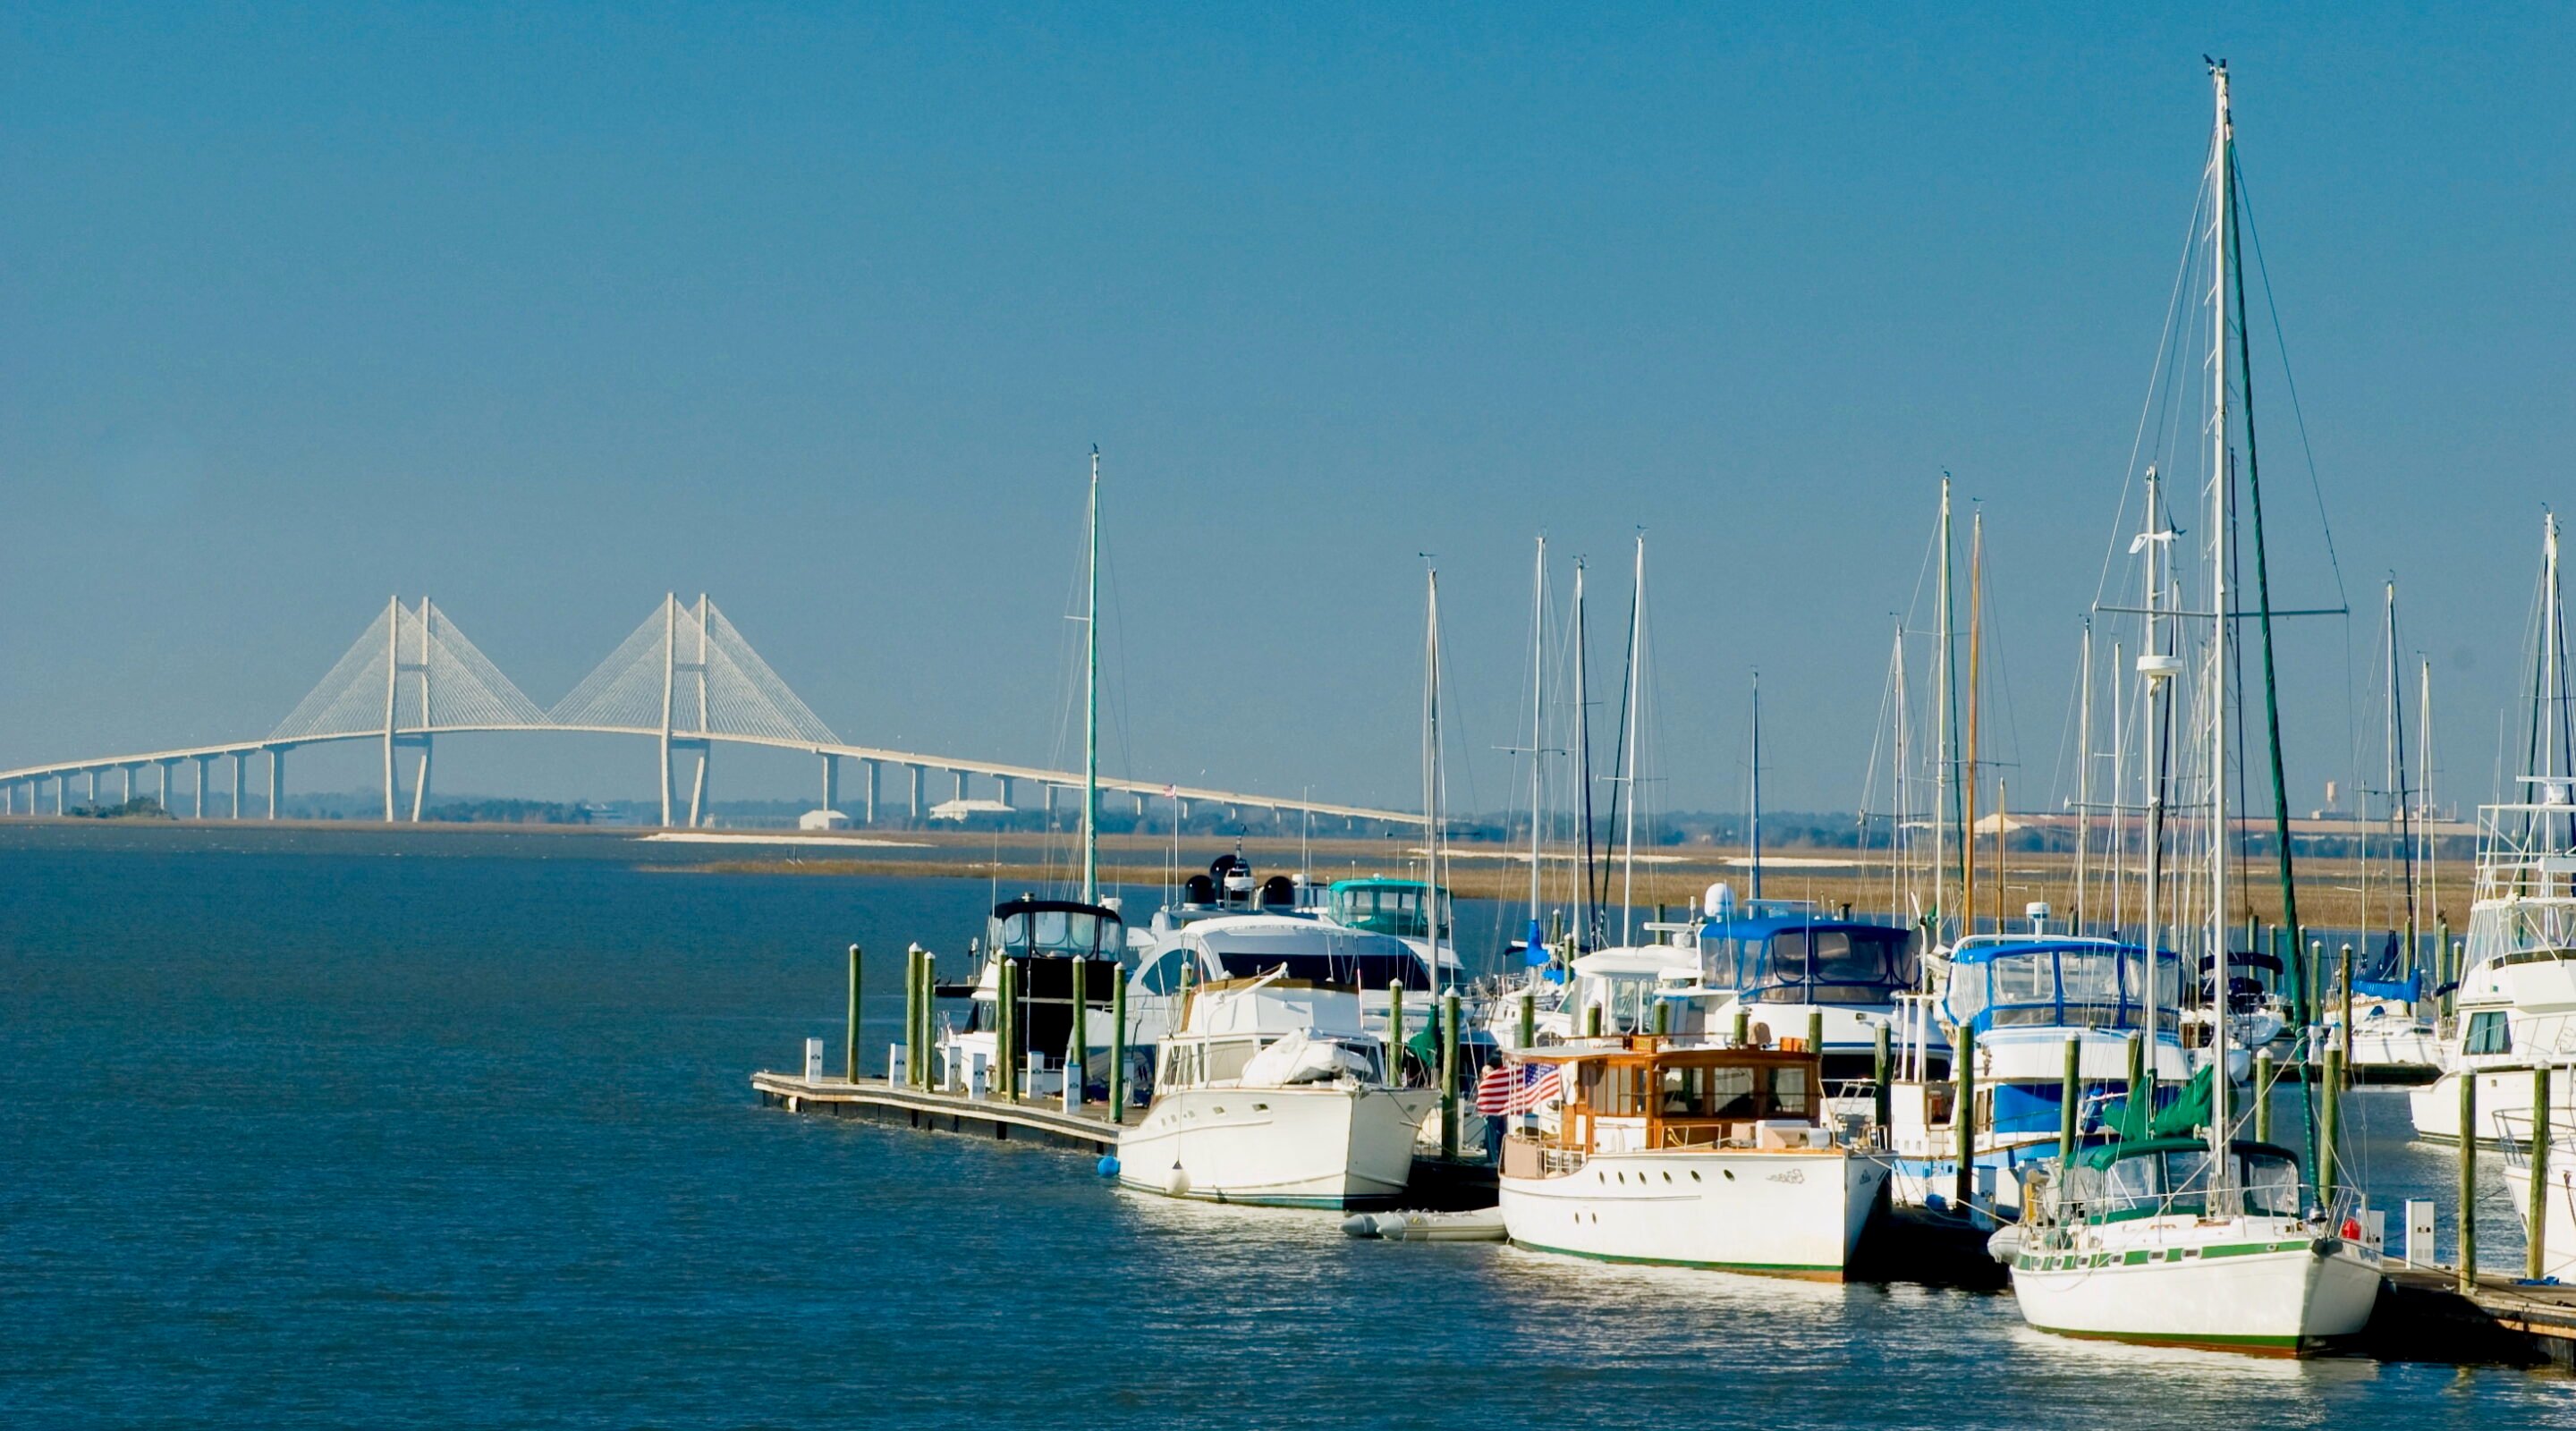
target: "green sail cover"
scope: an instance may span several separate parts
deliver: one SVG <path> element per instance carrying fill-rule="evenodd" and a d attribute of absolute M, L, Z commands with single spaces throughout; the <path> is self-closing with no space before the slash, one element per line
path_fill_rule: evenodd
<path fill-rule="evenodd" d="M 2213 1068 L 2204 1068 L 2184 1085 L 2174 1099 L 2161 1110 L 2150 1111 L 2149 1102 L 2126 1097 L 2106 1104 L 2102 1123 L 2120 1142 L 2136 1142 L 2154 1138 L 2184 1138 L 2207 1126 L 2213 1111 Z"/>

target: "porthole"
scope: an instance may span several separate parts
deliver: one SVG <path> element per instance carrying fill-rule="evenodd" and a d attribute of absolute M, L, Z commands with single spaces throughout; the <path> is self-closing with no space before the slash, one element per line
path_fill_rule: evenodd
<path fill-rule="evenodd" d="M 1722 1170 L 1726 1179 L 1730 1181 L 1735 1180 L 1735 1173 L 1730 1169 Z"/>
<path fill-rule="evenodd" d="M 1663 1172 L 1662 1176 L 1665 1183 L 1670 1183 L 1672 1180 L 1669 1170 Z"/>
<path fill-rule="evenodd" d="M 1696 1170 L 1690 1170 L 1691 1181 L 1698 1182 L 1703 1180 L 1701 1174 Z"/>

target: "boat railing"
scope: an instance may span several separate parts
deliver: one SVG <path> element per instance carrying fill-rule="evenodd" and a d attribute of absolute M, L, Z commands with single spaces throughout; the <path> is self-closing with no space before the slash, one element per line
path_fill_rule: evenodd
<path fill-rule="evenodd" d="M 2503 1142 L 2506 1166 L 2527 1171 L 2531 1165 L 2536 1122 L 2536 1116 L 2530 1111 L 2498 1111 L 2491 1115 Z M 2569 1157 L 2576 1157 L 2576 1135 L 2554 1123 L 2548 1132 L 2549 1164 L 2563 1167 Z"/>

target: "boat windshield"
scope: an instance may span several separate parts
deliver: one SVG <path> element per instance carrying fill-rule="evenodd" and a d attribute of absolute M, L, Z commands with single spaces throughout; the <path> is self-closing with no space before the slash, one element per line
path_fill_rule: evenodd
<path fill-rule="evenodd" d="M 1406 949 L 1397 952 L 1299 951 L 1211 948 L 1212 953 L 1227 977 L 1253 977 L 1279 971 L 1281 978 L 1324 986 L 1382 990 L 1392 982 L 1410 990 L 1427 990 L 1432 986 L 1424 962 Z"/>
<path fill-rule="evenodd" d="M 1429 887 L 1421 882 L 1364 880 L 1336 882 L 1328 893 L 1328 911 L 1334 921 L 1350 928 L 1403 937 L 1428 937 L 1431 911 Z M 1454 919 L 1445 890 L 1439 894 L 1443 928 L 1454 928 Z"/>
<path fill-rule="evenodd" d="M 998 907 L 988 920 L 987 946 L 1011 954 L 1049 954 L 1086 957 L 1100 955 L 1116 956 L 1125 949 L 1124 924 L 1115 913 L 1079 904 L 1026 901 L 1015 901 Z"/>
<path fill-rule="evenodd" d="M 2088 942 L 1974 947 L 1964 951 L 1950 974 L 1943 1008 L 1953 1023 L 1971 1023 L 1981 1032 L 1997 1027 L 2036 1026 L 2128 1029 L 2143 1022 L 2145 950 L 2136 947 Z M 2180 959 L 2170 951 L 2159 951 L 2155 958 L 2157 1007 L 2170 1012 L 2178 1003 L 2181 986 Z"/>
<path fill-rule="evenodd" d="M 2211 1180 L 2211 1158 L 2207 1146 L 2173 1141 L 2116 1157 L 2105 1166 L 2095 1166 L 2093 1158 L 2081 1159 L 2066 1173 L 2056 1198 L 2076 1216 L 2108 1221 L 2169 1214 L 2201 1215 L 2206 1212 Z M 2267 1216 L 2298 1216 L 2302 1203 L 2297 1161 L 2283 1151 L 2240 1144 L 2233 1152 L 2237 1187 L 2245 1212 Z"/>
<path fill-rule="evenodd" d="M 1834 922 L 1808 922 L 1767 930 L 1759 927 L 1714 930 L 1701 941 L 1709 980 L 1719 986 L 1736 989 L 1747 1002 L 1778 1004 L 1880 1005 L 1916 985 L 1917 971 L 1911 931 L 1883 926 Z"/>

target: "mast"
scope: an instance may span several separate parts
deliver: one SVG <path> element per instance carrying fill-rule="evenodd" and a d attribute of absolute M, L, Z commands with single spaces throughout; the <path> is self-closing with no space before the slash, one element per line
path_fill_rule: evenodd
<path fill-rule="evenodd" d="M 1579 798 L 1583 845 L 1580 923 L 1581 933 L 1576 942 L 1577 949 L 1589 948 L 1599 935 L 1597 900 L 1595 896 L 1593 782 L 1590 758 L 1589 727 L 1587 622 L 1584 590 L 1585 564 L 1579 556 L 1574 563 L 1573 622 L 1575 680 L 1574 701 L 1579 772 Z"/>
<path fill-rule="evenodd" d="M 1748 835 L 1749 871 L 1749 899 L 1761 899 L 1760 789 L 1761 751 L 1761 714 L 1758 669 L 1752 677 L 1751 754 Z"/>
<path fill-rule="evenodd" d="M 1427 882 L 1426 902 L 1432 981 L 1436 992 L 1443 972 L 1440 955 L 1442 946 L 1440 857 L 1442 829 L 1441 804 L 1440 660 L 1437 576 L 1436 566 L 1426 569 L 1426 635 L 1424 676 L 1423 763 Z M 1400 1044 L 1403 1030 L 1395 1029 L 1392 1035 Z"/>
<path fill-rule="evenodd" d="M 2387 710 L 2390 786 L 2394 803 L 2392 810 L 2392 847 L 2400 862 L 2404 923 L 2405 976 L 2412 977 L 2417 961 L 2416 939 L 2418 882 L 2411 792 L 2408 783 L 2401 681 L 2397 667 L 2399 656 L 2396 615 L 2396 585 L 2392 578 L 2386 586 Z"/>
<path fill-rule="evenodd" d="M 2430 666 L 2427 658 L 2419 662 L 2419 711 L 2420 733 L 2417 747 L 2420 770 L 2417 784 L 2420 819 L 2417 826 L 2420 862 L 2426 886 L 2426 898 L 2418 904 L 2418 927 L 2413 933 L 2419 960 L 2421 949 L 2421 924 L 2425 905 L 2438 909 L 2438 843 L 2432 831 L 2432 823 L 2435 818 L 2432 793 L 2434 761 L 2432 743 L 2433 733 L 2430 694 Z M 2445 949 L 2436 958 L 2448 957 Z"/>
<path fill-rule="evenodd" d="M 2147 554 L 2145 644 L 2137 667 L 2147 678 L 2145 774 L 2146 792 L 2143 860 L 2142 917 L 2147 975 L 2143 1013 L 2149 1077 L 2152 1083 L 2160 1009 L 2159 950 L 2163 941 L 2160 918 L 2165 799 L 2163 764 L 2169 715 L 2171 677 L 2180 669 L 2179 660 L 2163 650 L 2162 599 L 2173 533 L 2162 524 L 2158 471 L 2151 465 L 2145 474 L 2146 528 L 2139 541 Z"/>
<path fill-rule="evenodd" d="M 1936 726 L 1934 840 L 1933 867 L 1934 927 L 1931 938 L 1938 940 L 1940 924 L 1951 908 L 1945 896 L 1949 884 L 1948 826 L 1956 811 L 1956 774 L 1953 741 L 1956 722 L 1956 696 L 1954 686 L 1955 643 L 1953 634 L 1951 480 L 1945 470 L 1940 488 L 1938 601 L 1939 651 L 1936 674 L 1935 711 Z"/>
<path fill-rule="evenodd" d="M 1099 898 L 1097 861 L 1099 790 L 1098 751 L 1098 668 L 1099 449 L 1093 445 L 1087 512 L 1085 650 L 1085 775 L 1081 827 L 1082 849 L 1082 903 L 1097 905 Z"/>
<path fill-rule="evenodd" d="M 1625 706 L 1624 811 L 1622 892 L 1623 910 L 1621 946 L 1631 946 L 1634 908 L 1635 836 L 1638 767 L 1637 732 L 1643 628 L 1644 569 L 1642 531 L 1636 536 L 1632 596 L 1632 615 Z"/>
<path fill-rule="evenodd" d="M 1963 787 L 1965 811 L 1962 839 L 1963 869 L 1962 938 L 1974 932 L 1978 866 L 1975 830 L 1979 773 L 1979 731 L 1981 680 L 1982 509 L 1971 514 L 1969 650 L 1965 768 Z"/>
<path fill-rule="evenodd" d="M 2213 410 L 2211 423 L 2213 650 L 2212 654 L 2209 770 L 2211 779 L 2210 904 L 2206 937 L 2215 969 L 2216 1004 L 2211 1022 L 2213 1063 L 2211 1133 L 2213 1202 L 2222 1204 L 2231 1183 L 2228 1150 L 2232 1130 L 2227 1003 L 2228 851 L 2230 835 L 2226 685 L 2232 625 L 2228 584 L 2232 478 L 2228 437 L 2228 330 L 2225 290 L 2230 265 L 2229 238 L 2234 221 L 2230 155 L 2232 143 L 2227 70 L 2222 62 L 2212 65 L 2215 105 L 2212 169 L 2215 203 L 2211 373 Z"/>
<path fill-rule="evenodd" d="M 1890 789 L 1893 807 L 1890 844 L 1891 912 L 1900 914 L 1905 910 L 1904 889 L 1910 807 L 1906 789 L 1909 755 L 1908 687 L 1904 657 L 1904 625 L 1900 616 L 1892 642 L 1893 730 Z"/>
<path fill-rule="evenodd" d="M 2083 623 L 2080 645 L 2077 834 L 2074 868 L 2074 894 L 2071 931 L 2080 936 L 2085 923 L 2091 804 L 2090 766 L 2092 758 L 2093 634 L 2089 616 Z"/>
<path fill-rule="evenodd" d="M 1546 537 L 1542 534 L 1537 538 L 1533 588 L 1530 771 L 1531 806 L 1529 906 L 1526 952 L 1535 952 L 1540 945 L 1542 929 L 1542 887 L 1541 866 L 1543 819 L 1542 755 L 1544 744 L 1544 693 Z"/>
<path fill-rule="evenodd" d="M 2111 889 L 2110 926 L 2116 938 L 2126 912 L 2125 886 L 2128 852 L 2126 813 L 2126 725 L 2119 702 L 2115 700 L 2112 715 L 2112 798 L 2108 812 L 2110 828 L 2106 851 L 2110 860 L 2109 880 Z M 2125 643 L 2115 640 L 2111 673 L 2116 688 L 2118 673 L 2124 669 Z"/>

